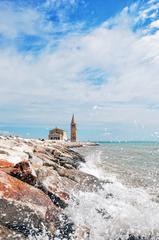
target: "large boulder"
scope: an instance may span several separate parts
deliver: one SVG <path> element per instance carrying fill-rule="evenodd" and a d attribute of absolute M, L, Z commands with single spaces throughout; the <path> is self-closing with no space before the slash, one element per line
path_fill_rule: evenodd
<path fill-rule="evenodd" d="M 36 183 L 36 181 L 37 177 L 35 172 L 29 161 L 22 161 L 18 163 L 11 169 L 10 174 L 11 175 L 31 185 L 35 185 Z"/>
<path fill-rule="evenodd" d="M 0 213 L 1 211 L 0 218 L 0 224 L 6 226 L 10 228 L 15 229 L 24 233 L 27 235 L 31 232 L 38 232 L 43 231 L 44 228 L 49 231 L 53 232 L 58 224 L 58 218 L 59 210 L 52 202 L 49 197 L 42 192 L 42 191 L 31 186 L 9 175 L 2 171 L 0 171 Z"/>
<path fill-rule="evenodd" d="M 100 182 L 97 178 L 93 176 L 75 169 L 74 170 L 63 168 L 65 167 L 50 166 L 48 167 L 44 166 L 42 167 L 36 171 L 37 177 L 37 186 L 43 191 L 51 198 L 55 205 L 59 207 L 64 208 L 67 206 L 68 201 L 75 191 L 90 191 L 97 190 L 102 188 L 102 186 Z"/>
<path fill-rule="evenodd" d="M 33 167 L 32 167 L 31 163 L 27 160 L 22 161 L 16 164 L 14 164 L 5 160 L 0 160 L 0 170 L 1 170 L 23 181 L 31 185 L 35 185 L 36 183 L 36 177 L 37 177 Z"/>
<path fill-rule="evenodd" d="M 58 173 L 55 169 L 51 167 L 47 167 L 43 166 L 42 168 L 38 169 L 37 174 L 37 183 L 38 187 L 44 191 L 52 200 L 56 205 L 62 208 L 64 208 L 67 206 L 68 198 L 69 200 L 71 190 L 73 189 L 76 183 L 74 182 L 70 179 L 64 177 L 60 177 Z"/>
<path fill-rule="evenodd" d="M 102 185 L 99 179 L 94 176 L 83 172 L 79 170 L 73 169 L 75 170 L 63 168 L 58 168 L 58 174 L 62 177 L 64 177 L 71 180 L 76 183 L 74 186 L 75 187 L 74 190 L 79 191 L 77 190 L 86 191 L 96 191 L 100 189 L 102 189 Z"/>

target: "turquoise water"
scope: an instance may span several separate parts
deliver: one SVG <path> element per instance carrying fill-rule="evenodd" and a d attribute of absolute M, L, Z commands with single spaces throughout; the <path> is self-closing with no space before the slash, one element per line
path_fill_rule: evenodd
<path fill-rule="evenodd" d="M 86 157 L 89 152 L 93 151 L 100 154 L 100 161 L 98 161 L 98 165 L 100 165 L 107 172 L 112 173 L 123 182 L 134 186 L 141 186 L 150 190 L 158 192 L 159 190 L 159 143 L 151 142 L 141 142 L 115 143 L 105 142 L 94 148 L 88 148 L 85 150 L 83 150 L 83 153 Z"/>

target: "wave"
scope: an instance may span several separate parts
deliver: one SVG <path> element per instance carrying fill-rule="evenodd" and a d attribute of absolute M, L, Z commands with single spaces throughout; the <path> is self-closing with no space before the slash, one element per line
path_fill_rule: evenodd
<path fill-rule="evenodd" d="M 91 152 L 87 151 L 86 164 L 82 164 L 81 170 L 94 175 L 103 181 L 103 190 L 96 192 L 77 192 L 73 194 L 73 198 L 70 200 L 69 207 L 65 210 L 67 215 L 71 218 L 74 223 L 79 226 L 86 226 L 90 231 L 90 240 L 118 240 L 135 239 L 134 236 L 138 239 L 148 239 L 155 240 L 159 239 L 159 204 L 153 200 L 151 195 L 142 187 L 133 187 L 125 185 L 118 180 L 114 174 L 108 173 L 103 167 L 102 158 L 102 151 L 94 150 L 91 147 Z"/>

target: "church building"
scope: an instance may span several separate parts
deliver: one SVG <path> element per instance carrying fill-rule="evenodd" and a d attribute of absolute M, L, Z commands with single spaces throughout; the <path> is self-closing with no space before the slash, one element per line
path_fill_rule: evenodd
<path fill-rule="evenodd" d="M 58 140 L 67 141 L 67 135 L 65 131 L 59 128 L 55 128 L 49 131 L 48 139 L 51 140 Z M 77 126 L 75 120 L 74 114 L 73 114 L 71 122 L 71 130 L 70 128 L 71 132 L 70 137 L 71 142 L 76 142 L 77 140 Z"/>
<path fill-rule="evenodd" d="M 65 131 L 59 128 L 56 128 L 51 130 L 50 129 L 48 139 L 51 140 L 61 140 L 66 141 L 67 140 L 67 136 Z"/>

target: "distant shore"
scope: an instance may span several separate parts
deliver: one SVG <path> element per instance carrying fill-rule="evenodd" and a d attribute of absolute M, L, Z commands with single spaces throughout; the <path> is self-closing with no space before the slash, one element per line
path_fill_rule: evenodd
<path fill-rule="evenodd" d="M 87 147 L 85 146 L 98 146 L 99 144 L 95 142 L 81 141 L 74 142 L 64 141 L 53 141 L 55 143 L 64 145 L 70 148 Z M 47 141 L 51 141 L 53 140 L 44 140 Z"/>

